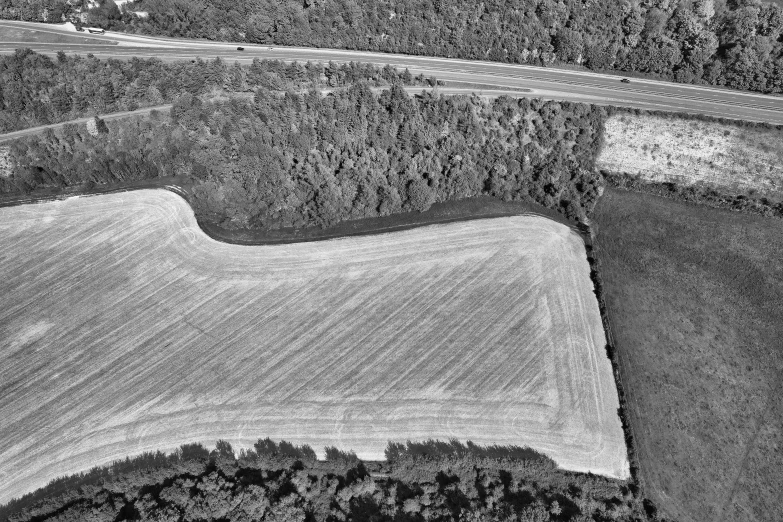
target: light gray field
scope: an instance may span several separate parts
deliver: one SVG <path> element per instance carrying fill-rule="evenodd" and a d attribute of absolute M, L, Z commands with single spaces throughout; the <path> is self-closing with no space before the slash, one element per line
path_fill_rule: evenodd
<path fill-rule="evenodd" d="M 536 216 L 478 220 L 365 237 L 278 246 L 235 246 L 213 241 L 201 232 L 186 201 L 167 191 L 149 190 L 0 209 L 3 276 L 0 280 L 0 474 L 0 503 L 45 484 L 49 479 L 146 450 L 170 450 L 183 443 L 225 438 L 237 447 L 250 447 L 260 436 L 311 444 L 317 451 L 332 444 L 371 459 L 382 458 L 387 441 L 457 438 L 481 443 L 528 445 L 553 457 L 564 468 L 627 478 L 626 450 L 617 411 L 618 400 L 582 241 L 570 228 Z"/>
<path fill-rule="evenodd" d="M 783 131 L 775 129 L 747 128 L 722 123 L 643 115 L 617 114 L 608 119 L 605 126 L 605 143 L 597 160 L 597 167 L 616 173 L 626 173 L 644 180 L 656 182 L 672 182 L 682 185 L 707 185 L 731 193 L 741 193 L 752 190 L 765 195 L 783 196 Z"/>

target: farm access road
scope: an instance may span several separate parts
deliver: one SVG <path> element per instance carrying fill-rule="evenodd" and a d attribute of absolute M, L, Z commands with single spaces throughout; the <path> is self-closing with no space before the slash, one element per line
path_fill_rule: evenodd
<path fill-rule="evenodd" d="M 86 117 L 19 130 L 0 135 L 0 144 L 17 139 L 37 134 L 49 129 L 60 128 L 69 124 L 83 124 L 92 119 L 94 116 Z M 173 104 L 165 104 L 156 106 L 141 108 L 131 111 L 101 114 L 96 116 L 107 121 L 133 116 L 138 116 L 148 114 L 154 110 L 161 112 L 168 112 Z M 515 97 L 522 97 L 529 94 L 524 91 L 482 90 L 481 95 L 487 97 L 497 97 L 503 95 Z M 439 93 L 447 95 L 468 94 L 474 91 L 470 89 L 445 87 L 437 89 Z M 416 94 L 425 91 L 432 91 L 433 88 L 417 86 L 409 86 L 404 89 L 410 94 Z M 326 94 L 334 89 L 321 89 L 322 94 Z M 371 88 L 376 92 L 386 89 L 385 87 Z M 252 92 L 249 97 L 252 98 Z M 239 93 L 243 95 L 247 93 Z"/>
<path fill-rule="evenodd" d="M 525 96 L 648 109 L 702 114 L 719 117 L 783 124 L 783 97 L 771 96 L 712 87 L 690 85 L 646 79 L 632 79 L 630 83 L 621 83 L 619 76 L 582 71 L 456 59 L 327 49 L 299 48 L 158 37 L 149 37 L 111 32 L 89 37 L 103 40 L 103 45 L 50 43 L 3 43 L 3 27 L 24 28 L 82 36 L 65 25 L 2 21 L 0 25 L 0 53 L 12 53 L 17 47 L 29 47 L 37 52 L 53 55 L 60 51 L 73 54 L 91 54 L 100 58 L 159 58 L 165 61 L 220 58 L 249 64 L 254 58 L 305 61 L 363 62 L 409 69 L 412 73 L 435 77 L 454 87 L 463 86 L 483 95 L 482 90 L 516 91 Z M 238 51 L 236 46 L 244 46 L 244 51 Z"/>
<path fill-rule="evenodd" d="M 94 117 L 84 117 L 76 119 L 42 126 L 29 128 L 0 135 L 0 143 L 40 133 L 47 129 L 53 129 L 62 127 L 68 124 L 78 124 L 85 123 Z M 170 110 L 172 106 L 171 104 L 142 108 L 133 111 L 129 111 L 98 115 L 102 120 L 112 120 L 130 116 L 147 114 L 154 110 L 161 112 L 166 112 Z"/>

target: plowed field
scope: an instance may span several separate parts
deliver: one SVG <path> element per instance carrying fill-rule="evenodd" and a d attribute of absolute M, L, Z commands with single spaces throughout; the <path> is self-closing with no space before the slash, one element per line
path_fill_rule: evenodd
<path fill-rule="evenodd" d="M 531 446 L 552 456 L 562 467 L 626 478 L 628 469 L 612 372 L 604 348 L 604 335 L 581 239 L 570 228 L 538 216 L 485 219 L 372 236 L 278 246 L 239 246 L 216 242 L 201 232 L 186 201 L 167 191 L 140 191 L 0 209 L 3 276 L 0 280 L 0 485 L 0 502 L 38 487 L 51 478 L 146 450 L 171 449 L 186 442 L 226 439 L 237 447 L 250 447 L 260 436 L 311 444 L 318 451 L 328 444 L 355 450 L 361 458 L 380 459 L 388 440 L 436 438 Z"/>

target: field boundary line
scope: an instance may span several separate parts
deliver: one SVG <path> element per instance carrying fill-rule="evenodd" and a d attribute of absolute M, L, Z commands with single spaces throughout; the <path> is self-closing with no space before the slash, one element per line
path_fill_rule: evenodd
<path fill-rule="evenodd" d="M 773 405 L 775 396 L 780 392 L 783 387 L 783 372 L 777 371 L 777 377 L 778 377 L 776 386 L 769 392 L 764 410 L 758 416 L 756 420 L 756 427 L 752 436 L 748 442 L 737 472 L 733 480 L 725 501 L 721 509 L 719 522 L 726 521 L 726 512 L 733 501 L 740 480 L 745 472 L 750 454 L 756 445 L 756 441 L 760 433 L 762 428 L 766 425 L 769 412 Z"/>

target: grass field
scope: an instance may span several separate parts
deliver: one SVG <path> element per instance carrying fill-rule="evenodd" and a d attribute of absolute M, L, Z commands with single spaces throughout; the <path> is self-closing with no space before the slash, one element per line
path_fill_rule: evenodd
<path fill-rule="evenodd" d="M 93 38 L 78 36 L 79 33 L 72 35 L 51 31 L 13 27 L 6 25 L 2 25 L 2 21 L 0 21 L 0 42 L 9 43 L 42 43 L 65 44 L 115 45 L 115 42 Z"/>
<path fill-rule="evenodd" d="M 775 521 L 783 511 L 783 389 L 783 221 L 714 209 L 608 188 L 597 207 L 594 219 L 604 291 L 628 401 L 629 415 L 646 492 L 667 515 L 679 521 Z"/>
<path fill-rule="evenodd" d="M 146 450 L 171 449 L 185 442 L 227 439 L 237 447 L 250 447 L 260 436 L 311 444 L 317 451 L 331 443 L 369 459 L 382 459 L 387 440 L 457 437 L 481 443 L 528 445 L 549 455 L 564 468 L 627 477 L 628 469 L 616 391 L 582 240 L 570 228 L 542 217 L 524 216 L 471 221 L 372 236 L 278 246 L 236 246 L 210 240 L 198 227 L 189 206 L 176 195 L 159 189 L 0 209 L 0 234 L 4 271 L 0 289 L 0 483 L 12 484 L 0 494 L 0 502 L 39 486 L 53 477 Z"/>
<path fill-rule="evenodd" d="M 752 189 L 779 199 L 783 196 L 783 131 L 759 128 L 747 128 L 721 123 L 643 115 L 618 114 L 609 118 L 606 123 L 605 144 L 597 160 L 598 167 L 613 172 L 630 174 L 653 182 L 673 182 L 686 185 L 705 184 L 717 187 L 728 193 L 745 193 Z"/>

